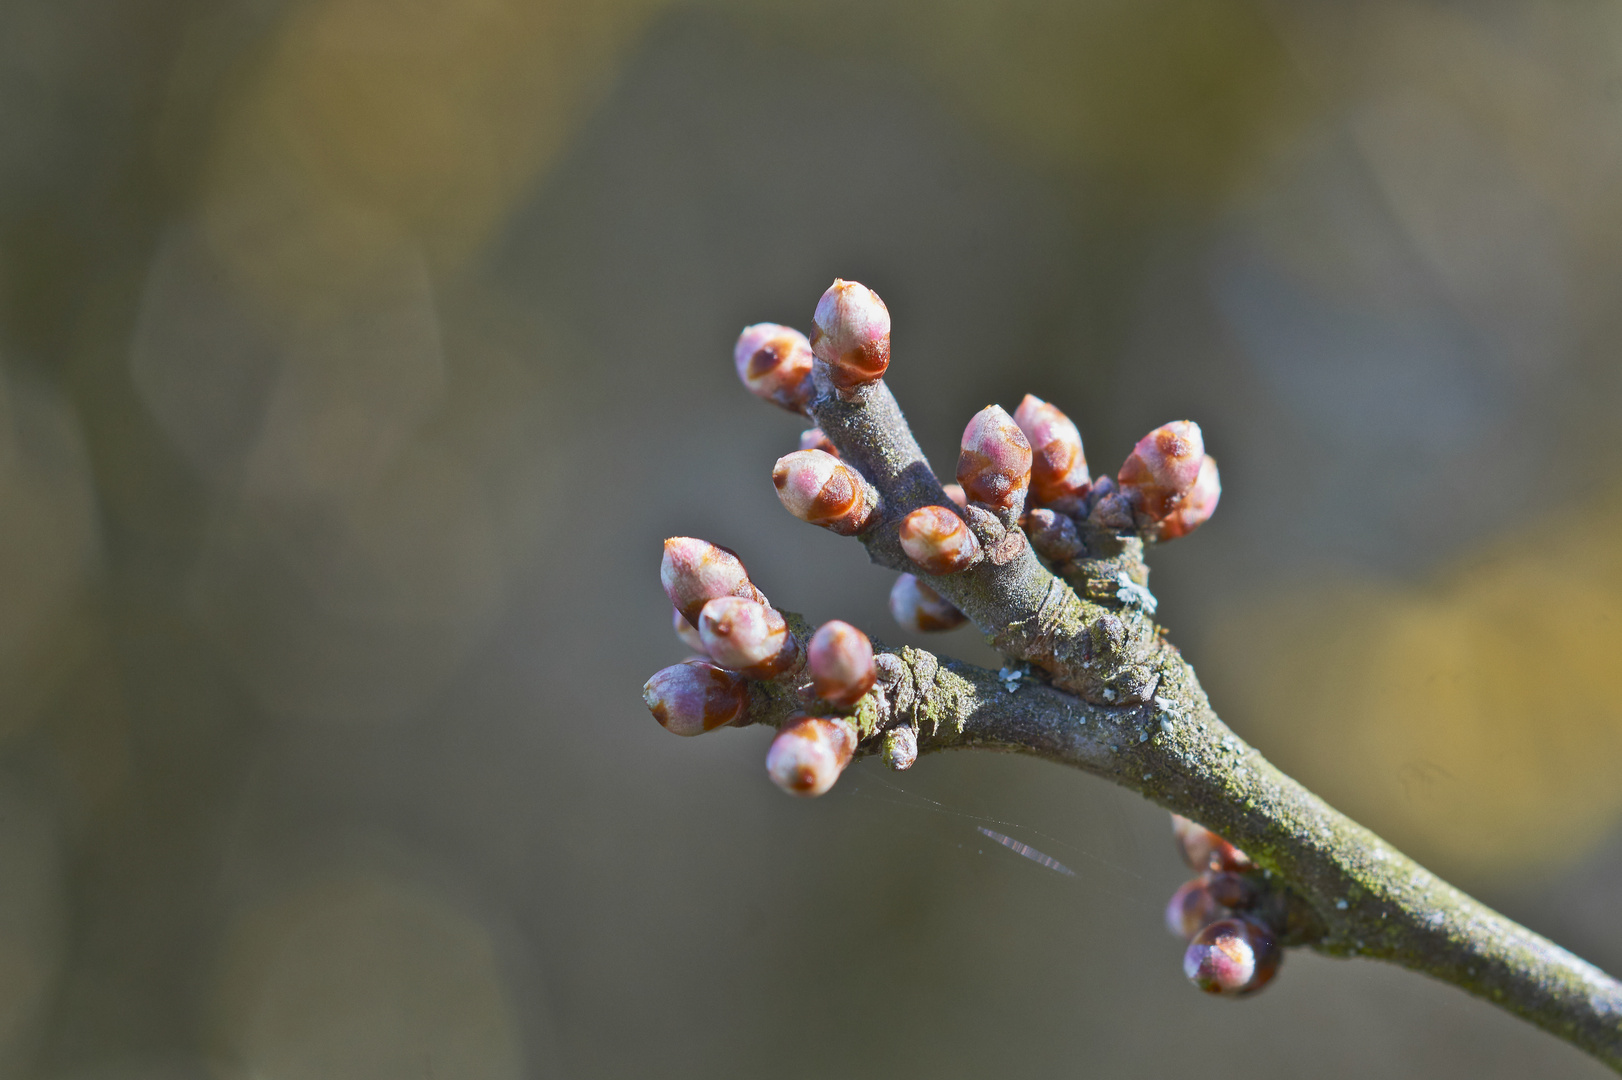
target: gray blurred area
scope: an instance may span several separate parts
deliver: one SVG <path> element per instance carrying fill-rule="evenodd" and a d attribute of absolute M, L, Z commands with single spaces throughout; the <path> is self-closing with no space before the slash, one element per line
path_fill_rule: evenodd
<path fill-rule="evenodd" d="M 729 367 L 737 329 L 763 319 L 802 325 L 836 274 L 878 289 L 895 317 L 892 387 L 941 466 L 973 411 L 1035 391 L 1075 417 L 1101 475 L 1159 422 L 1198 419 L 1226 480 L 1217 517 L 1153 557 L 1161 613 L 1231 724 L 1292 773 L 1456 881 L 1610 971 L 1622 971 L 1622 481 L 1622 211 L 1622 9 L 1606 4 L 1247 3 L 1240 0 L 890 2 L 385 0 L 11 0 L 0 7 L 0 1076 L 63 1080 L 733 1077 L 1600 1077 L 1605 1071 L 1560 1043 L 1454 990 L 1384 966 L 1292 954 L 1273 988 L 1238 1005 L 1192 991 L 1160 909 L 1183 877 L 1163 811 L 1094 780 L 1027 759 L 968 753 L 926 759 L 902 775 L 865 760 L 819 801 L 788 800 L 765 779 L 763 731 L 673 739 L 645 714 L 641 682 L 682 655 L 656 575 L 660 540 L 694 534 L 736 548 L 776 604 L 903 641 L 884 610 L 890 579 L 846 541 L 790 520 L 766 479 L 802 425 L 745 394 Z M 983 825 L 1074 868 L 1067 878 L 987 841 Z M 969 630 L 927 644 L 995 663 Z"/>

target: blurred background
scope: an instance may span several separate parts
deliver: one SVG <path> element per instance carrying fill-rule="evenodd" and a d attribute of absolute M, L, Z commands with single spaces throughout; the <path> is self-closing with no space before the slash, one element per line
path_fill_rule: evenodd
<path fill-rule="evenodd" d="M 682 656 L 656 576 L 660 540 L 687 533 L 736 547 L 775 603 L 901 640 L 883 610 L 890 579 L 852 544 L 789 519 L 766 478 L 803 426 L 747 396 L 729 366 L 737 329 L 763 319 L 801 325 L 835 274 L 876 287 L 895 316 L 893 386 L 934 460 L 949 466 L 967 416 L 1034 391 L 1071 412 L 1104 473 L 1154 424 L 1197 418 L 1222 466 L 1227 496 L 1209 526 L 1153 555 L 1161 612 L 1230 724 L 1298 778 L 1448 877 L 1610 971 L 1622 971 L 1622 362 L 1622 7 L 1610 3 L 946 0 L 9 0 L 0 7 L 0 1076 L 76 1080 L 716 1077 L 1596 1077 L 1608 1074 L 1572 1049 L 1452 989 L 1382 966 L 1293 953 L 1272 990 L 1238 1007 L 1193 992 L 1159 911 L 1183 876 L 1163 812 L 1106 784 L 1033 761 L 980 754 L 928 758 L 903 775 L 863 761 L 823 800 L 787 800 L 765 779 L 761 730 L 672 739 L 638 700 L 644 678 Z M 1014 836 L 1078 871 L 1069 879 L 985 841 L 978 825 Z M 931 646 L 986 660 L 971 631 Z"/>

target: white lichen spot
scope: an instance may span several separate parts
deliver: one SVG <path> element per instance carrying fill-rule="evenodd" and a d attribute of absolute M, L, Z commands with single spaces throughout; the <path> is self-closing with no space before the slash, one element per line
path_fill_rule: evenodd
<path fill-rule="evenodd" d="M 1114 689 L 1106 688 L 1102 692 L 1103 697 L 1106 701 L 1113 702 L 1116 696 Z"/>
<path fill-rule="evenodd" d="M 1151 615 L 1156 612 L 1158 601 L 1149 590 L 1133 581 L 1123 570 L 1117 573 L 1116 580 L 1117 588 L 1116 599 L 1126 605 L 1139 607 L 1147 614 Z"/>
<path fill-rule="evenodd" d="M 1348 902 L 1343 898 L 1335 900 L 1335 907 L 1339 910 L 1343 911 L 1348 909 Z"/>

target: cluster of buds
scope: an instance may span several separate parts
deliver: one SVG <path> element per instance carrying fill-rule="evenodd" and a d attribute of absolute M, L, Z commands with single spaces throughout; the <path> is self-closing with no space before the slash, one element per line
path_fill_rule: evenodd
<path fill-rule="evenodd" d="M 1172 820 L 1174 837 L 1186 863 L 1200 875 L 1176 890 L 1166 908 L 1166 924 L 1173 934 L 1189 942 L 1184 955 L 1184 974 L 1201 990 L 1215 994 L 1238 996 L 1255 992 L 1270 982 L 1284 956 L 1279 933 L 1265 913 L 1266 888 L 1252 861 L 1226 839 L 1174 813 Z"/>

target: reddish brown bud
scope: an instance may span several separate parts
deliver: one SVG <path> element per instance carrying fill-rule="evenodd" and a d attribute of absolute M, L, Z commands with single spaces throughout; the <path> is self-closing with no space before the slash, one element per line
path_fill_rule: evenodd
<path fill-rule="evenodd" d="M 1205 878 L 1201 877 L 1187 882 L 1176 890 L 1167 905 L 1165 912 L 1166 924 L 1171 933 L 1185 940 L 1190 939 L 1206 926 L 1230 914 L 1213 896 Z"/>
<path fill-rule="evenodd" d="M 1255 992 L 1271 980 L 1278 968 L 1283 951 L 1272 932 L 1257 921 L 1242 916 L 1213 922 L 1202 929 L 1190 943 L 1184 957 L 1184 974 L 1200 989 L 1212 994 L 1239 995 Z"/>
<path fill-rule="evenodd" d="M 644 700 L 655 719 L 668 730 L 683 736 L 697 735 L 736 721 L 743 717 L 747 704 L 747 691 L 743 678 L 703 660 L 692 659 L 662 669 L 644 685 Z"/>
<path fill-rule="evenodd" d="M 815 311 L 810 343 L 816 358 L 825 365 L 829 381 L 837 389 L 844 391 L 882 379 L 889 362 L 891 321 L 888 309 L 875 292 L 858 283 L 836 279 L 820 299 Z"/>
<path fill-rule="evenodd" d="M 1138 513 L 1155 522 L 1162 520 L 1182 502 L 1197 480 L 1204 456 L 1203 436 L 1198 425 L 1190 421 L 1178 421 L 1158 427 L 1139 441 L 1120 469 L 1118 476 L 1121 491 L 1134 505 Z"/>
<path fill-rule="evenodd" d="M 1194 485 L 1175 509 L 1150 533 L 1159 541 L 1167 541 L 1187 535 L 1211 517 L 1219 502 L 1221 487 L 1216 461 L 1209 455 L 1205 455 L 1203 459 Z"/>
<path fill-rule="evenodd" d="M 815 632 L 808 645 L 807 662 L 816 696 L 838 707 L 851 707 L 874 685 L 877 673 L 871 642 L 865 634 L 845 621 L 833 620 L 823 625 Z"/>
<path fill-rule="evenodd" d="M 766 759 L 767 772 L 775 784 L 788 793 L 807 797 L 820 795 L 828 791 L 851 760 L 857 741 L 854 725 L 842 719 L 804 718 L 785 726 L 773 740 Z"/>
<path fill-rule="evenodd" d="M 877 519 L 878 493 L 857 471 L 834 456 L 819 450 L 799 450 L 777 460 L 771 476 L 780 501 L 794 516 L 842 535 L 855 535 Z"/>
<path fill-rule="evenodd" d="M 1173 835 L 1185 860 L 1190 867 L 1199 871 L 1238 871 L 1252 868 L 1254 864 L 1243 852 L 1218 834 L 1180 815 L 1171 814 Z"/>
<path fill-rule="evenodd" d="M 1083 545 L 1075 525 L 1069 517 L 1046 508 L 1039 508 L 1028 512 L 1023 523 L 1028 538 L 1034 550 L 1054 565 L 1061 565 L 1078 557 L 1083 553 Z"/>
<path fill-rule="evenodd" d="M 946 574 L 963 570 L 978 560 L 981 550 L 978 540 L 958 515 L 945 507 L 929 506 L 913 510 L 901 523 L 899 531 L 900 544 L 908 557 L 926 571 L 935 574 Z"/>
<path fill-rule="evenodd" d="M 1026 436 L 1032 451 L 1030 490 L 1032 499 L 1039 504 L 1047 504 L 1059 499 L 1075 497 L 1085 494 L 1091 484 L 1081 438 L 1075 424 L 1057 407 L 1027 393 L 1014 415 L 1014 420 Z"/>
<path fill-rule="evenodd" d="M 761 398 L 794 412 L 804 414 L 814 391 L 811 377 L 813 356 L 810 344 L 805 336 L 793 328 L 773 323 L 760 323 L 745 328 L 738 338 L 734 352 L 735 365 L 740 379 L 749 390 Z"/>
<path fill-rule="evenodd" d="M 680 640 L 697 654 L 705 655 L 706 651 L 702 639 L 695 626 L 687 621 L 680 611 L 673 607 L 672 616 L 673 629 Z"/>
<path fill-rule="evenodd" d="M 1022 509 L 1030 478 L 1032 458 L 1030 443 L 1013 419 L 1000 406 L 990 405 L 971 418 L 963 434 L 956 476 L 970 501 L 983 504 L 995 510 L 1017 512 Z"/>
<path fill-rule="evenodd" d="M 935 632 L 953 629 L 966 621 L 966 617 L 948 601 L 911 574 L 904 573 L 899 576 L 890 593 L 889 602 L 890 612 L 897 623 L 904 628 L 916 632 Z"/>
<path fill-rule="evenodd" d="M 967 496 L 962 486 L 956 483 L 943 484 L 943 491 L 951 502 L 961 511 L 966 511 L 968 504 Z"/>
<path fill-rule="evenodd" d="M 665 540 L 661 569 L 661 582 L 672 604 L 696 627 L 700 610 L 709 599 L 725 596 L 738 596 L 766 603 L 765 598 L 751 582 L 740 560 L 729 550 L 696 538 L 676 537 Z"/>
<path fill-rule="evenodd" d="M 706 651 L 718 665 L 753 679 L 765 679 L 780 673 L 793 662 L 795 644 L 782 615 L 767 605 L 737 597 L 720 597 L 705 604 L 700 615 L 698 628 Z"/>
<path fill-rule="evenodd" d="M 805 430 L 800 437 L 799 446 L 800 450 L 819 450 L 835 457 L 839 456 L 837 449 L 818 426 Z"/>

